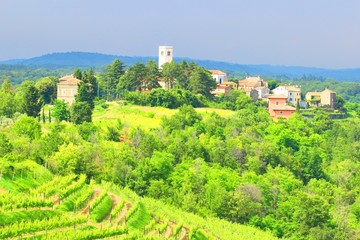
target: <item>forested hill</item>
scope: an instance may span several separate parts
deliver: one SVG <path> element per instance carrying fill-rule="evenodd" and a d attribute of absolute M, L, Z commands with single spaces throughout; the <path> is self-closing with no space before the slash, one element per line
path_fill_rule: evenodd
<path fill-rule="evenodd" d="M 334 70 L 318 68 L 291 66 L 256 65 L 249 65 L 237 64 L 225 62 L 209 60 L 204 60 L 185 58 L 175 58 L 175 61 L 180 62 L 181 60 L 192 61 L 208 69 L 219 69 L 225 71 L 234 76 L 259 75 L 263 77 L 273 77 L 286 79 L 289 78 L 300 78 L 304 76 L 310 76 L 317 79 L 326 78 L 331 78 L 340 81 L 360 81 L 360 68 L 352 69 L 338 69 Z M 11 60 L 0 62 L 0 64 L 13 65 L 20 65 L 36 67 L 43 67 L 47 68 L 52 67 L 56 68 L 63 67 L 99 67 L 111 63 L 116 58 L 122 61 L 127 65 L 132 65 L 138 62 L 146 63 L 149 60 L 157 60 L 157 57 L 121 56 L 82 52 L 68 52 L 66 53 L 54 53 L 28 59 Z"/>

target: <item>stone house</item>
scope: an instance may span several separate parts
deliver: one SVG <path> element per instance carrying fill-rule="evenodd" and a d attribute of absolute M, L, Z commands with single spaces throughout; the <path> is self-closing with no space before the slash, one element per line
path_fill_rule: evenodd
<path fill-rule="evenodd" d="M 78 88 L 78 84 L 82 81 L 78 79 L 77 79 L 72 75 L 67 75 L 69 76 L 65 76 L 59 79 L 59 83 L 57 85 L 57 99 L 60 100 L 61 100 L 70 105 L 75 102 L 75 95 L 77 94 Z"/>
<path fill-rule="evenodd" d="M 313 106 L 330 106 L 328 107 L 333 108 L 335 107 L 336 99 L 336 92 L 333 91 L 329 89 L 325 89 L 324 91 L 320 92 L 308 92 L 305 97 L 309 104 Z"/>

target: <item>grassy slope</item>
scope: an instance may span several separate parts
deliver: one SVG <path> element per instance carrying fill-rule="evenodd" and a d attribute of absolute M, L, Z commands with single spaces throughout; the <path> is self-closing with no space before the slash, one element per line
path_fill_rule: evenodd
<path fill-rule="evenodd" d="M 161 118 L 164 116 L 170 116 L 177 112 L 177 109 L 169 109 L 161 107 L 135 106 L 137 105 L 123 105 L 117 102 L 110 102 L 108 108 L 104 109 L 97 105 L 93 114 L 93 121 L 97 124 L 103 126 L 110 122 L 114 122 L 118 119 L 121 120 L 125 127 L 132 128 L 140 126 L 144 129 L 148 129 L 155 128 L 159 126 L 161 122 Z M 196 108 L 196 111 L 200 113 L 205 117 L 210 113 L 215 112 L 221 116 L 226 117 L 232 115 L 234 112 L 230 110 L 217 109 L 213 108 Z"/>

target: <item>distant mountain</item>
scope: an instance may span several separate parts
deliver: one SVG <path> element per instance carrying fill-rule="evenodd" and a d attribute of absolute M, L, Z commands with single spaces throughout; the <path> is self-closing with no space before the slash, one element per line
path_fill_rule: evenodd
<path fill-rule="evenodd" d="M 320 78 L 330 78 L 341 81 L 360 81 L 360 68 L 352 69 L 341 69 L 333 70 L 320 68 L 289 66 L 257 65 L 249 65 L 237 64 L 225 62 L 209 60 L 204 60 L 185 58 L 175 58 L 175 61 L 180 62 L 181 60 L 192 61 L 208 69 L 219 69 L 228 73 L 233 76 L 256 76 L 282 78 L 300 78 L 304 76 L 310 76 Z M 98 53 L 76 52 L 68 52 L 66 53 L 54 53 L 28 59 L 23 59 L 11 60 L 0 62 L 0 64 L 7 65 L 19 65 L 35 67 L 51 68 L 72 67 L 100 67 L 111 63 L 116 58 L 124 62 L 128 66 L 133 65 L 138 62 L 146 63 L 148 60 L 153 60 L 157 61 L 157 57 L 148 56 L 148 57 L 107 55 Z"/>

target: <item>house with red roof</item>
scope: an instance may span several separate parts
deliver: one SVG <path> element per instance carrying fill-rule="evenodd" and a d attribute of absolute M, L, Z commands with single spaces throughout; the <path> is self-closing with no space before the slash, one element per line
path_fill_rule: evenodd
<path fill-rule="evenodd" d="M 239 81 L 238 84 L 238 88 L 239 90 L 243 90 L 249 95 L 252 90 L 254 90 L 258 91 L 258 97 L 259 99 L 263 98 L 270 93 L 270 88 L 269 90 L 267 82 L 258 76 L 259 77 L 248 77 L 245 79 Z"/>

